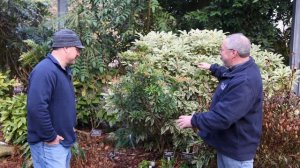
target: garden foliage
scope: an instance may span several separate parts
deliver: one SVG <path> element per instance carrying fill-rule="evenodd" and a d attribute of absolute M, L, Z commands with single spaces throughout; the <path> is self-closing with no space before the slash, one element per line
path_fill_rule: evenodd
<path fill-rule="evenodd" d="M 132 131 L 136 136 L 136 143 L 142 144 L 149 149 L 161 151 L 166 148 L 179 149 L 187 149 L 195 139 L 195 133 L 191 130 L 179 130 L 175 125 L 174 121 L 181 115 L 207 111 L 210 103 L 212 94 L 218 82 L 209 72 L 201 70 L 195 67 L 194 63 L 203 61 L 211 63 L 221 63 L 219 53 L 219 47 L 225 35 L 222 31 L 192 30 L 190 32 L 182 31 L 177 35 L 170 32 L 151 32 L 146 35 L 140 35 L 138 40 L 133 43 L 133 47 L 129 50 L 120 54 L 119 58 L 124 66 L 126 67 L 127 73 L 118 79 L 112 81 L 108 92 L 105 96 L 105 107 L 107 115 L 114 116 L 117 122 Z M 293 80 L 297 75 L 292 76 L 292 72 L 289 67 L 285 66 L 282 61 L 283 59 L 280 55 L 260 49 L 260 46 L 252 44 L 251 54 L 260 68 L 263 80 L 265 99 L 270 98 L 276 95 L 280 90 L 289 91 Z"/>
<path fill-rule="evenodd" d="M 7 74 L 0 73 L 0 96 L 1 94 L 0 101 L 0 119 L 1 131 L 3 132 L 5 141 L 19 146 L 23 153 L 23 154 L 27 160 L 30 156 L 29 151 L 29 146 L 26 139 L 27 134 L 26 113 L 26 97 L 23 93 L 19 94 L 12 95 L 14 87 L 18 86 L 16 80 L 9 80 Z"/>

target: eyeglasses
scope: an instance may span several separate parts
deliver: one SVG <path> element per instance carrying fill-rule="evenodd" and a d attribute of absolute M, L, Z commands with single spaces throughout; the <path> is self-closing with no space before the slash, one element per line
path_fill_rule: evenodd
<path fill-rule="evenodd" d="M 226 49 L 220 48 L 219 52 L 220 51 L 221 52 L 226 50 L 235 51 L 237 50 L 233 49 Z"/>

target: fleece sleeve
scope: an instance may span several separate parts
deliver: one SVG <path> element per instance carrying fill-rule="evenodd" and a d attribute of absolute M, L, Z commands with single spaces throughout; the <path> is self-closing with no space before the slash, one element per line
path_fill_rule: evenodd
<path fill-rule="evenodd" d="M 223 66 L 219 66 L 218 64 L 212 64 L 209 70 L 211 71 L 212 75 L 216 77 L 216 79 L 217 77 L 219 81 L 220 80 L 222 76 L 227 70 L 228 69 Z"/>
<path fill-rule="evenodd" d="M 196 127 L 201 130 L 208 132 L 212 132 L 229 128 L 231 125 L 240 119 L 248 113 L 254 103 L 254 94 L 252 90 L 245 80 L 234 85 L 230 87 L 226 93 L 216 105 L 210 111 L 201 113 L 197 113 L 193 115 L 192 119 L 192 123 L 193 127 Z"/>
<path fill-rule="evenodd" d="M 51 72 L 45 70 L 41 70 L 39 71 L 34 71 L 31 75 L 31 76 L 29 80 L 29 88 L 28 92 L 27 105 L 28 117 L 30 117 L 30 121 L 34 123 L 34 130 L 37 134 L 43 141 L 50 142 L 54 140 L 56 138 L 57 134 L 54 129 L 52 124 L 51 119 L 49 112 L 49 104 L 51 99 L 52 93 L 54 89 L 56 81 L 55 74 Z"/>

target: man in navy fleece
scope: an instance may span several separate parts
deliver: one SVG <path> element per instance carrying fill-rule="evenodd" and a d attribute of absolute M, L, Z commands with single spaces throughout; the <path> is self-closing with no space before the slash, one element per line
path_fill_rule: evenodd
<path fill-rule="evenodd" d="M 74 89 L 72 81 L 71 71 L 69 65 L 74 64 L 76 59 L 80 54 L 80 49 L 84 48 L 78 36 L 72 30 L 66 29 L 62 29 L 54 34 L 53 39 L 52 52 L 48 54 L 46 58 L 36 65 L 29 77 L 29 83 L 27 103 L 27 114 L 28 134 L 27 138 L 30 148 L 33 161 L 33 166 L 36 168 L 69 168 L 71 155 L 70 149 L 76 140 L 74 129 L 76 122 L 76 107 Z"/>
<path fill-rule="evenodd" d="M 209 112 L 196 113 L 191 116 L 180 116 L 176 122 L 180 128 L 185 128 L 194 127 L 199 129 L 199 136 L 208 144 L 215 148 L 217 152 L 217 158 L 218 168 L 253 168 L 253 161 L 257 148 L 259 144 L 262 131 L 262 111 L 263 91 L 261 75 L 259 69 L 250 55 L 251 44 L 249 39 L 242 34 L 238 33 L 227 36 L 223 42 L 220 51 L 221 59 L 225 66 L 220 66 L 216 64 L 199 63 L 198 67 L 206 70 L 210 70 L 213 76 L 218 77 L 219 84 L 213 96 Z"/>

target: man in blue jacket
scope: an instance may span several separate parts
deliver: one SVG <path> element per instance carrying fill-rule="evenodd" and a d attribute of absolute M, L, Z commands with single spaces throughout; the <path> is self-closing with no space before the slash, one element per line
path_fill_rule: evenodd
<path fill-rule="evenodd" d="M 33 166 L 36 168 L 69 168 L 71 155 L 70 149 L 76 140 L 74 129 L 76 122 L 76 108 L 74 88 L 73 86 L 71 72 L 69 65 L 74 64 L 76 59 L 80 54 L 80 49 L 84 48 L 79 38 L 74 31 L 67 29 L 62 29 L 54 34 L 53 39 L 52 52 L 48 54 L 46 58 L 36 65 L 29 77 L 29 83 L 27 103 L 27 112 L 28 134 L 27 138 L 30 148 L 33 161 Z"/>
<path fill-rule="evenodd" d="M 218 77 L 219 84 L 213 96 L 209 111 L 195 114 L 191 116 L 180 116 L 176 122 L 180 128 L 185 128 L 194 127 L 199 129 L 199 136 L 208 144 L 215 148 L 217 152 L 217 158 L 218 168 L 253 168 L 253 161 L 257 148 L 259 144 L 262 131 L 262 113 L 263 91 L 261 75 L 258 67 L 253 59 L 250 55 L 251 44 L 249 39 L 242 34 L 231 34 L 226 37 L 221 46 L 220 53 L 224 66 L 220 66 L 216 64 L 199 63 L 198 67 L 203 69 L 210 70 L 213 76 Z"/>

